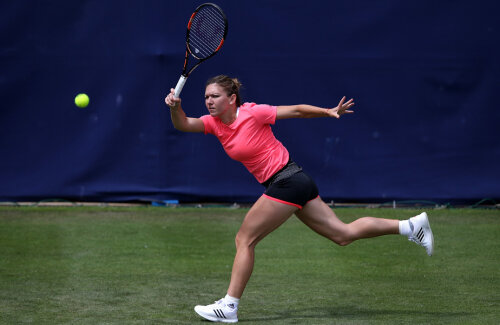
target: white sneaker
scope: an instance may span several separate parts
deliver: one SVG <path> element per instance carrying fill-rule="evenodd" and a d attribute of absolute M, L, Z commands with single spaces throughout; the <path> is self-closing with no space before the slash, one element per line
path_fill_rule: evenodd
<path fill-rule="evenodd" d="M 225 303 L 223 298 L 213 304 L 204 306 L 198 305 L 194 308 L 195 312 L 202 317 L 208 320 L 213 322 L 234 323 L 238 322 L 237 313 L 237 308 L 234 308 L 234 305 Z"/>
<path fill-rule="evenodd" d="M 428 219 L 427 212 L 422 213 L 409 219 L 410 223 L 410 226 L 412 230 L 412 234 L 408 237 L 410 241 L 412 241 L 424 247 L 428 255 L 432 256 L 434 248 L 434 242 L 433 235 Z"/>

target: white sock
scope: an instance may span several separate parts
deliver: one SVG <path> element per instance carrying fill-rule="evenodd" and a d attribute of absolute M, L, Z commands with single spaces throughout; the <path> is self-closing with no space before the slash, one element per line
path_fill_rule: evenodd
<path fill-rule="evenodd" d="M 413 226 L 409 220 L 402 220 L 404 221 L 399 221 L 399 233 L 402 235 L 407 236 L 407 237 L 411 235 L 413 231 Z"/>
<path fill-rule="evenodd" d="M 233 308 L 237 309 L 240 299 L 232 297 L 227 294 L 226 295 L 224 298 L 224 302 L 225 300 L 226 305 L 233 305 Z"/>

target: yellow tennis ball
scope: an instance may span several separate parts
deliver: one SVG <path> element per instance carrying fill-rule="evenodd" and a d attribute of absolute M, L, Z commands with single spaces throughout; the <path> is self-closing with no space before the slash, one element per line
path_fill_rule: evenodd
<path fill-rule="evenodd" d="M 78 106 L 80 108 L 84 108 L 88 106 L 89 102 L 89 98 L 87 94 L 83 93 L 81 93 L 77 95 L 74 100 L 77 107 Z"/>

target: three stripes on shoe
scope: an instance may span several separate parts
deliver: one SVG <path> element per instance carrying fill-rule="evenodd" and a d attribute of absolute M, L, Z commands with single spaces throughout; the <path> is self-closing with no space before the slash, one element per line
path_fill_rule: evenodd
<path fill-rule="evenodd" d="M 421 227 L 418 232 L 416 236 L 417 239 L 421 242 L 423 241 L 424 237 L 424 232 L 422 227 Z"/>
<path fill-rule="evenodd" d="M 222 318 L 227 318 L 223 312 L 222 309 L 213 309 L 213 311 L 217 317 Z"/>

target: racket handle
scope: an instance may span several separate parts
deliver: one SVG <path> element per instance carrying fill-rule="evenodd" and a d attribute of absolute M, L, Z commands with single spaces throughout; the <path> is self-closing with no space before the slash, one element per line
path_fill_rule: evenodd
<path fill-rule="evenodd" d="M 187 79 L 188 78 L 183 75 L 182 74 L 175 88 L 174 94 L 174 98 L 179 98 L 179 96 L 186 82 Z"/>

